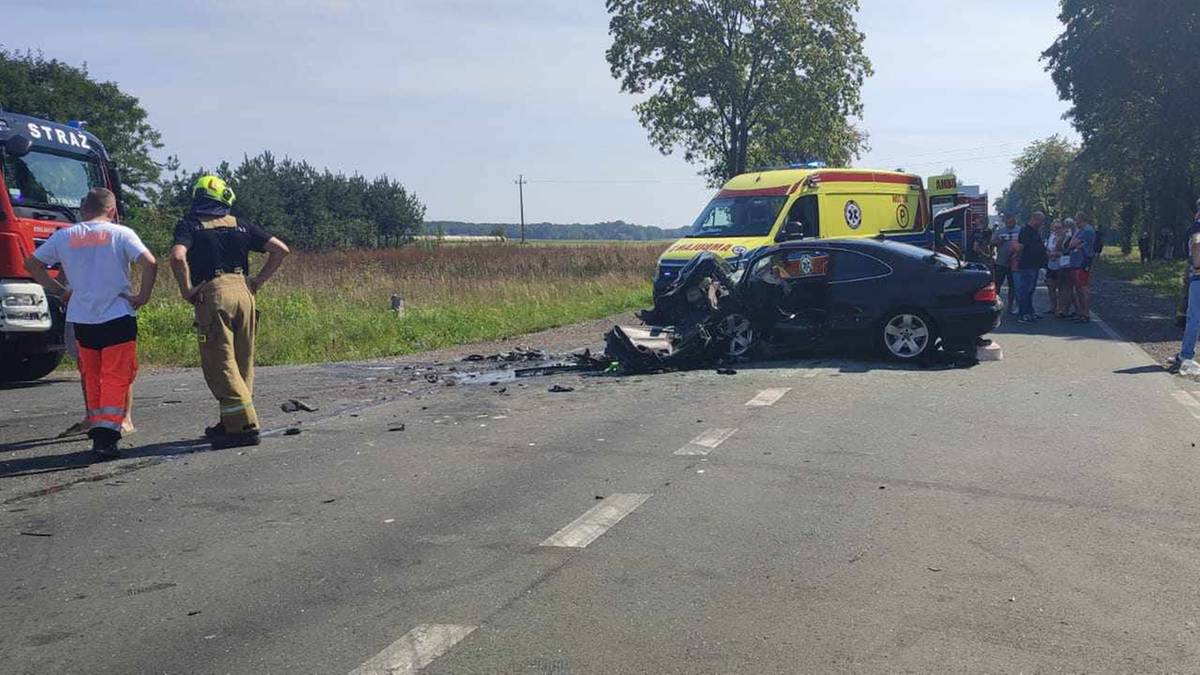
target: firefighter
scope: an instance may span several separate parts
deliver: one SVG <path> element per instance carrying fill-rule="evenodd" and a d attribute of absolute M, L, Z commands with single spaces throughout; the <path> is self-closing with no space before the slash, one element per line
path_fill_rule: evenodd
<path fill-rule="evenodd" d="M 284 243 L 252 222 L 229 215 L 236 194 L 216 175 L 204 175 L 194 183 L 191 208 L 176 226 L 171 254 L 172 269 L 182 296 L 194 306 L 201 365 L 207 385 L 218 402 L 220 418 L 217 424 L 204 430 L 215 449 L 255 445 L 259 443 L 259 421 L 253 404 L 254 352 L 257 321 L 255 294 L 277 270 L 290 251 Z M 267 258 L 257 276 L 250 276 L 248 251 L 266 252 Z"/>

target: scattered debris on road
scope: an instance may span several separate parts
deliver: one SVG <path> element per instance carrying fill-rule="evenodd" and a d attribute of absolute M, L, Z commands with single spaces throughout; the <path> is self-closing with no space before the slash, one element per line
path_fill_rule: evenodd
<path fill-rule="evenodd" d="M 298 427 L 288 427 L 284 432 L 284 436 L 293 436 L 298 435 L 302 433 L 302 429 Z"/>
<path fill-rule="evenodd" d="M 406 427 L 404 423 L 389 426 L 387 430 L 389 432 L 400 432 L 405 431 Z"/>
<path fill-rule="evenodd" d="M 318 411 L 319 409 L 301 400 L 295 399 L 290 399 L 281 405 L 281 410 L 286 413 L 292 413 L 300 411 L 313 413 Z"/>
<path fill-rule="evenodd" d="M 18 534 L 25 536 L 40 537 L 52 537 L 54 534 L 39 532 L 22 531 Z"/>
<path fill-rule="evenodd" d="M 548 391 L 552 393 L 564 393 L 573 392 L 574 388 L 557 384 L 555 384 L 548 388 Z"/>

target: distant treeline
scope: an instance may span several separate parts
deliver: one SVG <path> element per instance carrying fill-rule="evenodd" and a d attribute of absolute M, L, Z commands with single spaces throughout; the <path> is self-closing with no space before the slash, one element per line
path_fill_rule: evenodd
<path fill-rule="evenodd" d="M 525 235 L 527 239 L 559 240 L 606 240 L 639 241 L 677 239 L 683 236 L 688 228 L 666 229 L 654 226 L 645 226 L 627 223 L 622 220 L 613 222 L 557 224 L 545 222 L 525 224 Z M 481 236 L 502 234 L 510 239 L 519 239 L 521 235 L 521 225 L 510 223 L 470 223 L 454 221 L 427 221 L 422 226 L 422 233 L 428 235 L 464 235 Z"/>
<path fill-rule="evenodd" d="M 236 192 L 233 214 L 257 223 L 295 248 L 316 250 L 384 247 L 401 245 L 418 232 L 425 210 L 425 206 L 399 183 L 385 176 L 372 179 L 317 169 L 306 162 L 287 158 L 277 159 L 269 151 L 253 157 L 246 157 L 234 168 L 225 161 L 211 171 L 226 179 Z M 191 202 L 190 191 L 197 177 L 210 171 L 203 169 L 189 172 L 177 171 L 137 205 L 129 207 L 128 221 L 152 247 L 162 250 L 169 245 L 174 226 Z"/>

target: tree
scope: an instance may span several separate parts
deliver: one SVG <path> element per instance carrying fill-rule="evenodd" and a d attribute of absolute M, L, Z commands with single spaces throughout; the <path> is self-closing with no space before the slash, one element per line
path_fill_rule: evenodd
<path fill-rule="evenodd" d="M 648 96 L 634 107 L 654 146 L 665 155 L 681 149 L 685 160 L 702 165 L 702 172 L 716 185 L 752 166 L 819 159 L 835 165 L 847 163 L 865 148 L 865 136 L 847 120 L 862 113 L 860 87 L 872 71 L 854 17 L 858 0 L 606 0 L 613 42 L 607 53 L 608 63 L 623 92 Z"/>
<path fill-rule="evenodd" d="M 1200 87 L 1196 86 L 1195 74 L 1200 71 L 1200 53 L 1182 46 L 1192 44 L 1200 27 L 1200 4 L 1192 0 L 1061 0 L 1060 18 L 1065 30 L 1043 55 L 1062 99 L 1072 103 L 1068 117 L 1084 139 L 1084 154 L 1092 168 L 1111 177 L 1123 200 L 1114 210 L 1131 233 L 1135 218 L 1155 242 L 1159 227 L 1174 228 L 1189 220 L 1190 208 L 1200 190 L 1200 163 L 1194 150 L 1200 142 Z"/>
<path fill-rule="evenodd" d="M 161 136 L 147 121 L 147 113 L 136 98 L 123 92 L 112 82 L 99 82 L 91 78 L 86 66 L 76 67 L 54 59 L 47 59 L 39 52 L 9 51 L 0 46 L 0 109 L 11 111 L 60 122 L 76 119 L 88 121 L 88 130 L 100 138 L 116 165 L 121 169 L 122 183 L 131 191 L 129 195 L 135 202 L 154 186 L 161 173 L 161 166 L 151 158 L 151 152 L 162 147 Z"/>
<path fill-rule="evenodd" d="M 1056 135 L 1031 143 L 1013 162 L 1014 179 L 996 202 L 997 211 L 1006 215 L 1013 215 L 1021 222 L 1027 221 L 1034 211 L 1040 211 L 1051 217 L 1065 215 L 1061 198 L 1068 170 L 1078 153 L 1078 148 L 1061 136 Z"/>

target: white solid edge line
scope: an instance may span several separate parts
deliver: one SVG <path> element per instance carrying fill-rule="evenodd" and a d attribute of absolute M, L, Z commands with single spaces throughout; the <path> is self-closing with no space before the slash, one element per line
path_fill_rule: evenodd
<path fill-rule="evenodd" d="M 745 404 L 748 407 L 761 407 L 770 406 L 778 401 L 792 389 L 790 388 L 769 388 L 761 391 L 752 399 Z"/>
<path fill-rule="evenodd" d="M 1092 322 L 1099 326 L 1103 332 L 1120 345 L 1128 355 L 1137 360 L 1148 359 L 1151 363 L 1158 364 L 1157 360 L 1138 345 L 1124 338 L 1109 324 L 1095 313 L 1091 312 Z"/>
<path fill-rule="evenodd" d="M 428 665 L 476 629 L 476 626 L 445 624 L 420 624 L 373 657 L 349 673 L 349 675 L 396 675 L 414 673 Z"/>
<path fill-rule="evenodd" d="M 619 493 L 610 495 L 601 503 L 588 510 L 578 518 L 542 542 L 541 546 L 550 547 L 584 548 L 595 540 L 650 498 L 651 494 Z"/>
<path fill-rule="evenodd" d="M 687 445 L 675 451 L 674 455 L 706 455 L 734 434 L 738 430 L 735 428 L 730 429 L 718 428 L 706 430 L 695 438 Z"/>

